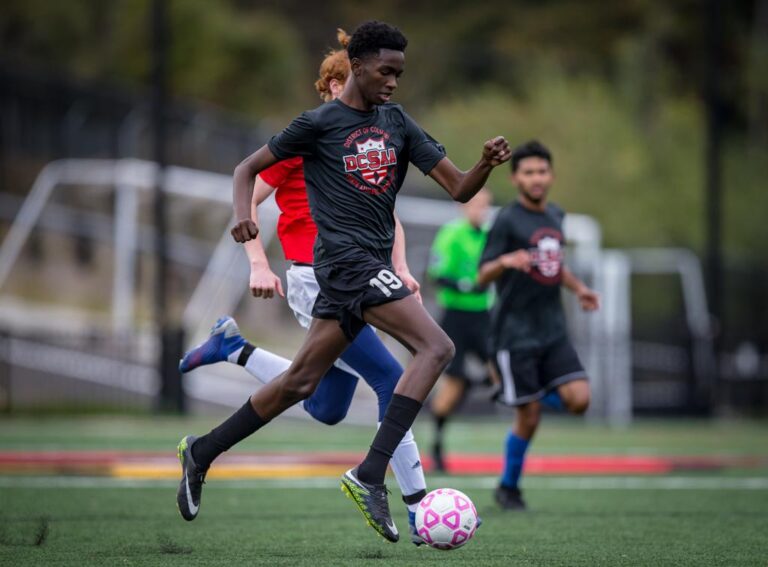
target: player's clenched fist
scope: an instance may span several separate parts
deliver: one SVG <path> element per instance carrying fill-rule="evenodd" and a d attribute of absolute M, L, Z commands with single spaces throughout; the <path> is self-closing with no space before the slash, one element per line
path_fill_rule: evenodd
<path fill-rule="evenodd" d="M 514 252 L 504 254 L 499 257 L 499 261 L 504 268 L 520 270 L 526 273 L 530 271 L 532 258 L 529 252 L 521 249 Z"/>
<path fill-rule="evenodd" d="M 235 241 L 239 243 L 243 243 L 255 239 L 260 231 L 252 219 L 245 219 L 237 222 L 231 230 L 231 234 Z"/>
<path fill-rule="evenodd" d="M 268 267 L 262 266 L 254 266 L 251 270 L 249 285 L 251 293 L 254 297 L 259 297 L 267 299 L 274 297 L 276 292 L 280 297 L 285 297 L 280 278 L 273 273 Z"/>
<path fill-rule="evenodd" d="M 509 160 L 511 156 L 511 151 L 507 141 L 502 135 L 495 138 L 487 141 L 486 141 L 483 148 L 483 158 L 490 166 L 495 167 Z"/>

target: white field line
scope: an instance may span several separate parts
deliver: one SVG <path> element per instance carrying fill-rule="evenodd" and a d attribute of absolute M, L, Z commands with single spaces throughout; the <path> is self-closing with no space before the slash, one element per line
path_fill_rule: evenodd
<path fill-rule="evenodd" d="M 759 490 L 768 490 L 768 477 L 710 477 L 694 476 L 642 477 L 591 476 L 587 477 L 530 477 L 525 480 L 525 490 Z M 39 476 L 0 476 L 0 489 L 19 488 L 141 488 L 175 488 L 178 483 L 172 480 L 138 480 L 103 477 Z M 338 489 L 339 481 L 334 478 L 309 477 L 284 479 L 223 480 L 208 484 L 210 488 L 234 489 L 285 488 L 326 489 Z M 430 487 L 448 486 L 463 489 L 493 489 L 498 483 L 497 477 L 480 476 L 476 477 L 428 477 Z"/>

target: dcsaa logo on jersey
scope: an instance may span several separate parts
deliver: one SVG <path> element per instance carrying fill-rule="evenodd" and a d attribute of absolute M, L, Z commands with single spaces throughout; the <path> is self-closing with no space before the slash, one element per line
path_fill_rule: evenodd
<path fill-rule="evenodd" d="M 359 189 L 376 194 L 384 191 L 391 184 L 390 167 L 396 165 L 397 159 L 395 148 L 386 148 L 386 140 L 389 136 L 385 135 L 380 137 L 367 137 L 361 141 L 354 140 L 354 146 L 357 152 L 355 155 L 344 155 L 344 165 L 348 180 Z M 354 176 L 354 172 L 358 172 L 367 185 L 363 185 Z"/>
<path fill-rule="evenodd" d="M 559 283 L 561 275 L 561 268 L 564 257 L 561 244 L 562 240 L 562 234 L 557 230 L 550 228 L 544 228 L 536 231 L 531 238 L 531 243 L 535 246 L 529 250 L 531 257 L 532 263 L 535 269 L 531 271 L 531 276 L 541 283 L 549 285 Z"/>
<path fill-rule="evenodd" d="M 534 253 L 534 262 L 542 274 L 547 277 L 553 277 L 559 274 L 562 257 L 562 253 L 560 247 L 560 243 L 557 239 L 550 237 L 546 237 L 539 240 L 537 249 Z"/>

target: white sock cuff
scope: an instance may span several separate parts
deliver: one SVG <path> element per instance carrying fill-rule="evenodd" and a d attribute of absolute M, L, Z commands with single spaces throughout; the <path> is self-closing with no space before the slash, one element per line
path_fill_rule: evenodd
<path fill-rule="evenodd" d="M 256 348 L 246 361 L 245 368 L 249 373 L 263 383 L 267 384 L 275 379 L 289 368 L 291 363 L 290 360 L 260 348 Z"/>

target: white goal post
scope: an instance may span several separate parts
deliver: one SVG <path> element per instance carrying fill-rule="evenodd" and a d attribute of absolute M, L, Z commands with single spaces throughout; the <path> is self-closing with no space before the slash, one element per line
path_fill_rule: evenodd
<path fill-rule="evenodd" d="M 603 308 L 598 314 L 585 315 L 566 301 L 572 334 L 593 383 L 594 403 L 589 415 L 618 425 L 628 423 L 631 418 L 631 369 L 629 299 L 629 265 L 621 253 L 602 250 L 600 227 L 593 218 L 579 214 L 567 214 L 564 229 L 570 248 L 568 262 L 602 294 Z M 67 186 L 90 186 L 115 192 L 114 209 L 114 272 L 112 276 L 111 323 L 114 334 L 134 333 L 134 271 L 137 236 L 140 229 L 138 199 L 140 193 L 152 191 L 155 180 L 156 164 L 136 159 L 105 160 L 68 159 L 51 162 L 41 171 L 0 247 L 0 291 L 8 278 L 29 236 L 54 192 L 67 190 Z M 240 248 L 229 235 L 229 227 L 225 226 L 205 269 L 184 310 L 181 322 L 187 330 L 190 343 L 200 340 L 218 315 L 233 311 L 248 290 L 241 282 L 247 281 L 247 263 Z M 164 174 L 164 188 L 169 194 L 183 196 L 186 200 L 231 207 L 232 181 L 230 176 L 170 165 Z M 436 229 L 461 214 L 454 202 L 402 195 L 397 201 L 397 214 L 408 232 L 408 226 Z M 187 381 L 188 393 L 202 399 L 213 398 L 222 403 L 229 403 L 230 397 L 226 386 L 208 387 L 204 377 Z M 272 198 L 260 211 L 263 240 L 266 246 L 274 235 L 278 210 Z M 232 403 L 241 403 L 241 388 L 236 387 L 231 395 Z M 252 389 L 253 382 L 244 377 L 243 383 Z M 414 245 L 428 248 L 428 241 Z"/>

